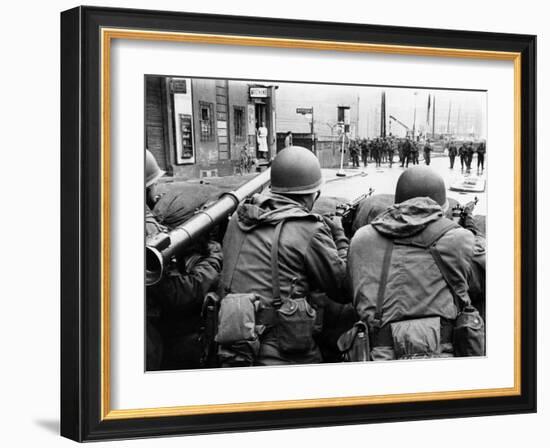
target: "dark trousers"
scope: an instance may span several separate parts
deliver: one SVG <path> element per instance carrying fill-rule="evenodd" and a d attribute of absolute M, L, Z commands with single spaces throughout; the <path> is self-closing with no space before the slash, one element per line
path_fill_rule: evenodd
<path fill-rule="evenodd" d="M 457 156 L 453 155 L 451 155 L 449 156 L 450 162 L 450 168 L 453 169 L 454 167 L 455 157 Z"/>
<path fill-rule="evenodd" d="M 479 170 L 481 165 L 481 170 L 484 170 L 484 154 L 482 154 L 478 153 L 477 158 L 477 169 Z"/>
<path fill-rule="evenodd" d="M 464 168 L 464 161 L 465 163 L 464 156 L 462 155 L 460 155 L 461 170 L 465 169 Z"/>
<path fill-rule="evenodd" d="M 428 165 L 430 165 L 431 160 L 431 156 L 429 152 L 425 153 L 424 154 L 425 164 Z"/>

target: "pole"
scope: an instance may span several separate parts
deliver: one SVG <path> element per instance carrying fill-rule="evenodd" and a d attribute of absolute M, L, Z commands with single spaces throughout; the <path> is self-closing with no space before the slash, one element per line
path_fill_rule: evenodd
<path fill-rule="evenodd" d="M 345 177 L 346 175 L 343 168 L 344 157 L 345 137 L 345 124 L 342 124 L 342 131 L 341 154 L 340 167 L 339 171 L 335 174 L 339 177 Z"/>
<path fill-rule="evenodd" d="M 312 152 L 316 155 L 317 155 L 316 150 L 315 138 L 314 129 L 314 109 L 312 106 L 311 111 L 311 128 L 312 148 Z"/>
<path fill-rule="evenodd" d="M 414 110 L 413 123 L 413 127 L 412 136 L 413 140 L 415 139 L 415 135 L 416 119 L 416 99 L 418 92 L 414 92 Z"/>
<path fill-rule="evenodd" d="M 447 134 L 450 134 L 450 126 L 451 108 L 451 101 L 449 101 L 448 117 L 447 126 Z"/>
<path fill-rule="evenodd" d="M 435 111 L 436 101 L 435 94 L 433 98 L 432 117 L 432 139 L 435 139 Z"/>

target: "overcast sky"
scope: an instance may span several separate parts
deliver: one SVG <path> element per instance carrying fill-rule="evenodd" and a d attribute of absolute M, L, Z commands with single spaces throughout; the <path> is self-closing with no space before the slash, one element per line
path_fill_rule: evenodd
<path fill-rule="evenodd" d="M 416 131 L 421 130 L 426 127 L 428 100 L 430 94 L 432 108 L 435 97 L 435 133 L 447 132 L 447 125 L 450 132 L 459 133 L 475 132 L 481 138 L 486 138 L 486 92 L 416 89 L 388 87 L 348 86 L 314 84 L 277 83 L 277 129 L 282 132 L 286 129 L 296 132 L 309 132 L 310 117 L 298 115 L 295 111 L 297 107 L 314 107 L 316 133 L 330 135 L 330 127 L 337 121 L 337 105 L 351 107 L 351 120 L 360 137 L 371 137 L 377 134 L 380 128 L 381 91 L 386 91 L 386 104 L 387 132 L 391 131 L 389 116 L 392 115 L 411 129 L 413 125 L 415 107 L 416 103 Z M 392 121 L 391 130 L 394 134 L 404 133 L 404 128 Z M 432 111 L 430 111 L 430 133 L 432 120 Z"/>

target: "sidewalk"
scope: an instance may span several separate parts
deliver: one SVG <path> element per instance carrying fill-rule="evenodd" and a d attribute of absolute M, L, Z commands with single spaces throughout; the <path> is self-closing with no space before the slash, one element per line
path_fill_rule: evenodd
<path fill-rule="evenodd" d="M 338 168 L 323 168 L 322 172 L 325 183 L 329 183 L 335 181 L 347 179 L 359 176 L 367 176 L 367 173 L 361 168 L 357 168 L 353 169 L 351 168 L 347 168 L 343 170 L 346 175 L 341 177 L 336 174 L 340 171 Z"/>

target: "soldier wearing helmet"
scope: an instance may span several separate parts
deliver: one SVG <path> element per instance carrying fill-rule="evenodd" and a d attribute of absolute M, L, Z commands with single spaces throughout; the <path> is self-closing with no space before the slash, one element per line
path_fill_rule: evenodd
<path fill-rule="evenodd" d="M 420 166 L 408 169 L 401 174 L 396 187 L 395 204 L 384 211 L 369 224 L 359 229 L 351 240 L 348 262 L 353 301 L 359 316 L 369 327 L 372 360 L 404 359 L 418 357 L 454 356 L 452 333 L 458 313 L 465 305 L 473 304 L 480 307 L 483 296 L 483 280 L 485 276 L 485 240 L 450 220 L 444 216 L 448 203 L 443 179 L 429 168 Z"/>
<path fill-rule="evenodd" d="M 297 341 L 301 348 L 293 349 L 282 340 L 288 341 L 286 330 L 279 326 L 278 310 L 282 308 L 285 298 L 300 297 L 308 298 L 304 313 L 315 316 L 309 299 L 313 291 L 324 293 L 340 303 L 346 300 L 343 292 L 346 278 L 346 259 L 348 244 L 340 221 L 322 217 L 310 211 L 320 194 L 322 176 L 319 163 L 315 155 L 305 148 L 293 146 L 284 149 L 274 158 L 271 168 L 271 189 L 269 193 L 256 195 L 242 204 L 231 218 L 223 243 L 224 261 L 221 280 L 221 294 L 255 294 L 259 299 L 256 326 L 262 328 L 258 345 L 251 351 L 250 344 L 242 344 L 240 348 L 223 346 L 219 349 L 222 365 L 271 365 L 317 363 L 322 361 L 320 350 L 309 334 L 303 334 L 303 341 Z M 275 278 L 279 286 L 278 292 L 273 287 Z"/>
<path fill-rule="evenodd" d="M 202 241 L 196 247 L 168 263 L 164 277 L 155 285 L 147 287 L 146 296 L 147 315 L 146 342 L 146 370 L 171 370 L 201 367 L 202 348 L 199 342 L 202 323 L 201 314 L 204 299 L 209 290 L 216 288 L 222 266 L 222 255 L 219 243 L 211 241 Z M 181 224 L 187 215 L 176 209 L 170 210 L 160 197 L 156 188 L 158 180 L 165 174 L 150 151 L 146 149 L 145 170 L 146 204 L 145 221 L 146 238 L 161 232 L 165 232 Z M 181 202 L 173 194 L 169 194 L 170 205 L 177 205 Z M 159 214 L 159 205 L 162 210 Z"/>

